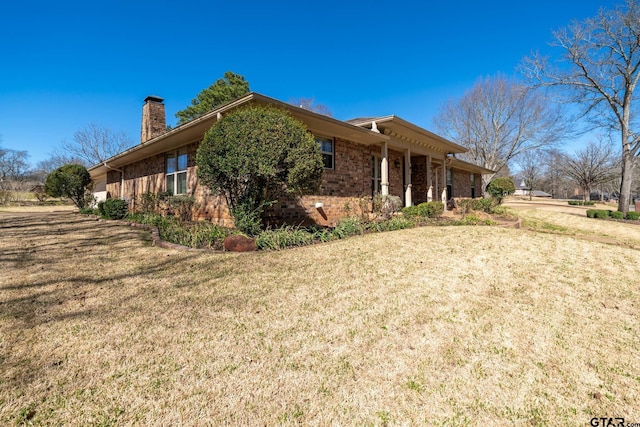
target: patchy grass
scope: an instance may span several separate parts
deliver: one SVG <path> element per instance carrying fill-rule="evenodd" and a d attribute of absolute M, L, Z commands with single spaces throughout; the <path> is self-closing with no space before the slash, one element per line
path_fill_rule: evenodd
<path fill-rule="evenodd" d="M 586 425 L 592 417 L 619 416 L 634 420 L 640 398 L 638 251 L 621 245 L 600 243 L 567 235 L 491 227 L 425 227 L 364 236 L 288 251 L 241 254 L 186 252 L 151 247 L 144 231 L 69 213 L 35 214 L 1 214 L 0 222 L 0 424 L 69 425 L 285 424 L 340 425 Z M 571 225 L 550 213 L 539 219 L 577 231 L 594 226 L 585 215 Z M 603 221 L 610 235 L 616 234 L 618 223 Z"/>

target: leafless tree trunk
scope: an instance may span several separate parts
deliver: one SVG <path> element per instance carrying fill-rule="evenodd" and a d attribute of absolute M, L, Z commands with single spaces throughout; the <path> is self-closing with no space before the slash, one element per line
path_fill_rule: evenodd
<path fill-rule="evenodd" d="M 462 156 L 470 161 L 498 172 L 505 168 L 512 159 L 524 152 L 554 145 L 567 137 L 569 127 L 559 109 L 551 105 L 541 92 L 533 91 L 521 84 L 501 76 L 480 80 L 460 99 L 451 101 L 443 106 L 435 123 L 440 133 L 470 150 Z M 493 176 L 483 176 L 483 193 L 490 181 Z"/>
<path fill-rule="evenodd" d="M 595 125 L 605 129 L 619 132 L 621 144 L 621 174 L 620 195 L 618 210 L 624 213 L 628 212 L 632 186 L 634 157 L 638 155 L 640 147 L 640 136 L 633 131 L 638 126 L 634 121 L 634 93 L 640 77 L 640 5 L 637 0 L 627 0 L 624 6 L 611 10 L 601 9 L 598 16 L 579 22 L 575 22 L 562 30 L 554 32 L 555 45 L 563 50 L 561 58 L 563 62 L 570 65 L 569 69 L 550 67 L 548 59 L 538 54 L 532 55 L 523 61 L 522 69 L 525 75 L 537 81 L 539 85 L 554 86 L 564 89 L 568 101 L 573 102 L 583 107 L 585 116 L 590 118 Z"/>

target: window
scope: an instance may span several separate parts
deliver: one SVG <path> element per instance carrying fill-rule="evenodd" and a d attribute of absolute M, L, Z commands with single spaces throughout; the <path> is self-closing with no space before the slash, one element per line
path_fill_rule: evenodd
<path fill-rule="evenodd" d="M 451 169 L 447 169 L 446 172 L 446 184 L 447 196 L 447 200 L 451 199 L 453 196 L 453 191 L 452 193 L 453 185 L 452 187 L 453 177 L 453 170 Z"/>
<path fill-rule="evenodd" d="M 473 174 L 470 175 L 471 191 L 471 198 L 475 198 L 475 175 Z"/>
<path fill-rule="evenodd" d="M 334 169 L 334 143 L 333 139 L 329 138 L 321 137 L 316 136 L 315 138 L 316 142 L 318 142 L 323 159 L 324 167 L 326 169 Z"/>
<path fill-rule="evenodd" d="M 166 191 L 167 191 L 174 195 L 187 194 L 187 160 L 188 158 L 186 149 L 181 149 L 176 152 L 168 153 L 166 159 Z"/>
<path fill-rule="evenodd" d="M 381 179 L 382 159 L 378 156 L 371 156 L 371 179 L 372 183 L 371 188 L 371 192 L 372 196 L 374 196 L 381 193 Z"/>

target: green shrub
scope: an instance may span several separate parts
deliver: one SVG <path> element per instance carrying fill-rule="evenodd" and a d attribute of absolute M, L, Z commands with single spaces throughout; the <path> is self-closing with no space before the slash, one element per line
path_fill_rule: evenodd
<path fill-rule="evenodd" d="M 622 212 L 617 211 L 613 211 L 612 213 L 611 211 L 611 217 L 614 219 L 623 219 L 624 217 L 624 213 Z"/>
<path fill-rule="evenodd" d="M 121 199 L 106 199 L 103 204 L 104 216 L 109 219 L 123 219 L 127 215 L 128 207 L 127 202 Z"/>
<path fill-rule="evenodd" d="M 463 219 L 454 221 L 452 225 L 493 225 L 494 223 L 492 220 L 479 218 L 477 215 L 471 214 L 467 214 Z"/>
<path fill-rule="evenodd" d="M 404 207 L 401 211 L 405 217 L 410 218 L 414 218 L 420 216 L 419 214 L 420 210 L 417 205 L 412 206 Z"/>
<path fill-rule="evenodd" d="M 69 197 L 79 209 L 85 208 L 89 200 L 87 197 L 88 188 L 92 182 L 90 174 L 84 166 L 77 164 L 67 164 L 55 170 L 47 176 L 45 184 L 45 190 L 46 194 L 52 197 Z"/>
<path fill-rule="evenodd" d="M 595 218 L 596 209 L 588 209 L 586 212 L 587 217 L 590 218 Z"/>
<path fill-rule="evenodd" d="M 181 196 L 172 196 L 167 199 L 167 204 L 169 208 L 168 213 L 177 217 L 181 221 L 185 222 L 193 220 L 193 216 L 194 210 L 197 210 L 199 206 L 196 202 L 194 196 L 179 195 Z"/>
<path fill-rule="evenodd" d="M 147 213 L 152 213 L 156 212 L 160 198 L 156 193 L 147 192 L 138 196 L 138 201 L 137 205 L 140 212 Z"/>
<path fill-rule="evenodd" d="M 640 219 L 640 212 L 632 211 L 628 212 L 627 211 L 626 218 L 628 220 L 636 220 Z"/>
<path fill-rule="evenodd" d="M 415 226 L 414 222 L 406 218 L 402 217 L 394 217 L 384 221 L 366 223 L 366 229 L 373 232 L 381 232 L 398 230 L 402 229 L 411 228 Z"/>
<path fill-rule="evenodd" d="M 256 236 L 261 233 L 262 223 L 262 209 L 254 209 L 249 203 L 241 203 L 234 208 L 230 209 L 232 217 L 234 218 L 234 224 L 236 229 L 250 236 Z"/>
<path fill-rule="evenodd" d="M 473 210 L 482 211 L 487 213 L 491 213 L 494 207 L 498 206 L 497 199 L 493 198 L 478 198 L 474 199 L 473 198 L 472 207 Z"/>
<path fill-rule="evenodd" d="M 431 218 L 439 216 L 444 212 L 444 203 L 440 202 L 433 201 L 419 204 L 418 207 L 419 211 L 419 215 L 424 217 Z"/>
<path fill-rule="evenodd" d="M 611 211 L 607 210 L 595 210 L 595 218 L 604 219 L 609 218 L 611 215 Z"/>
<path fill-rule="evenodd" d="M 262 217 L 266 209 L 284 195 L 314 194 L 319 188 L 324 169 L 323 160 L 319 144 L 307 130 L 305 125 L 283 110 L 272 107 L 253 105 L 234 110 L 215 123 L 205 134 L 196 154 L 197 173 L 201 184 L 206 186 L 214 193 L 224 197 L 234 219 L 236 228 L 249 235 L 258 235 L 262 225 Z"/>
<path fill-rule="evenodd" d="M 437 202 L 434 201 L 422 203 L 416 206 L 412 206 L 403 208 L 402 212 L 405 217 L 412 218 L 434 218 L 440 216 L 444 211 L 444 204 L 441 202 Z"/>
<path fill-rule="evenodd" d="M 89 214 L 87 215 L 93 214 L 97 214 L 98 212 L 98 210 L 90 207 L 86 207 L 81 209 L 80 209 L 79 213 L 84 214 Z"/>
<path fill-rule="evenodd" d="M 365 226 L 363 221 L 359 218 L 355 217 L 347 217 L 341 219 L 337 224 L 333 230 L 333 235 L 338 239 L 342 239 L 354 235 L 363 234 L 365 230 Z"/>
<path fill-rule="evenodd" d="M 513 182 L 510 178 L 506 177 L 501 177 L 495 179 L 488 184 L 487 188 L 487 192 L 497 199 L 497 204 L 501 204 L 504 197 L 515 192 L 515 186 Z"/>
<path fill-rule="evenodd" d="M 265 230 L 256 237 L 256 246 L 262 250 L 278 250 L 285 249 L 289 247 L 296 247 L 308 245 L 315 243 L 316 239 L 316 234 L 302 227 L 286 226 L 280 227 L 282 228 Z"/>
<path fill-rule="evenodd" d="M 595 202 L 593 201 L 589 201 L 573 200 L 569 200 L 568 203 L 569 205 L 578 206 L 591 206 L 595 205 Z"/>
<path fill-rule="evenodd" d="M 100 216 L 105 217 L 106 217 L 106 215 L 104 207 L 105 201 L 99 201 L 97 205 L 98 213 Z"/>

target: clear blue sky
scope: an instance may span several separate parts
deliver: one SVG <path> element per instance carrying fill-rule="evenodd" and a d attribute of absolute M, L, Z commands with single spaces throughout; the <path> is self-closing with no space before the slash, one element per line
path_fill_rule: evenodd
<path fill-rule="evenodd" d="M 449 98 L 459 97 L 480 77 L 501 73 L 512 74 L 522 57 L 534 50 L 548 50 L 553 30 L 567 25 L 571 20 L 594 16 L 601 7 L 612 8 L 613 0 L 461 1 L 260 1 L 166 1 L 162 0 L 92 1 L 3 0 L 0 5 L 0 131 L 2 147 L 29 151 L 32 164 L 44 159 L 63 139 L 71 139 L 76 130 L 92 122 L 127 133 L 134 144 L 139 141 L 142 102 L 150 93 L 165 98 L 168 124 L 175 124 L 175 112 L 187 106 L 193 97 L 229 70 L 245 76 L 254 91 L 285 101 L 295 97 L 312 97 L 329 108 L 337 119 L 347 119 L 360 116 L 395 114 L 431 130 L 440 105 Z"/>

